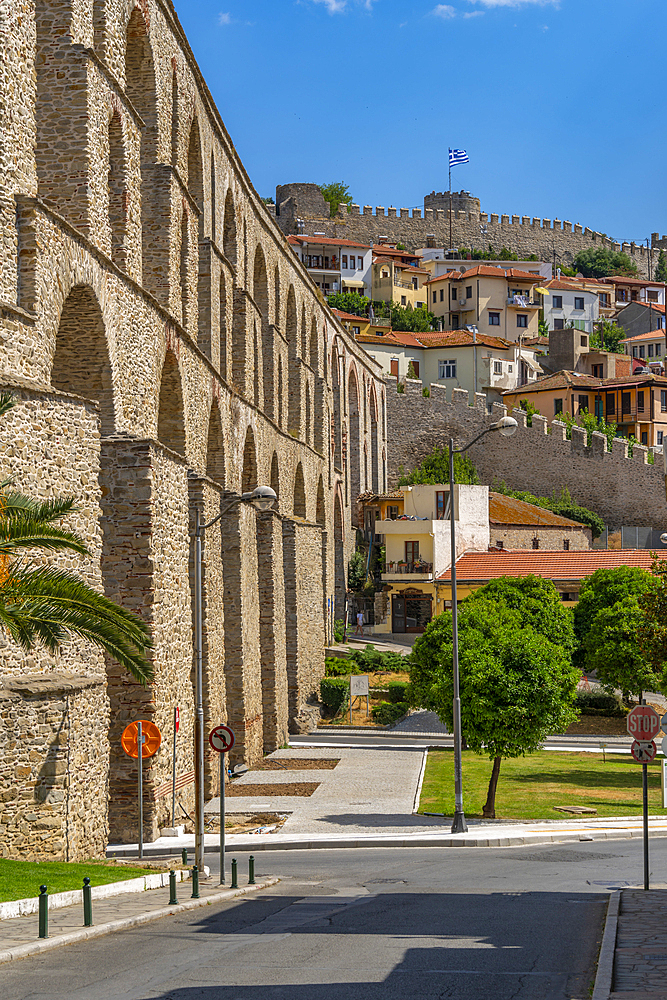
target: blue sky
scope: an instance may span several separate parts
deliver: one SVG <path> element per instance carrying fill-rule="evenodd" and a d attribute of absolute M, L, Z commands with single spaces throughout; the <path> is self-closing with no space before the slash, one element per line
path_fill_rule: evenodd
<path fill-rule="evenodd" d="M 403 0 L 175 0 L 178 14 L 232 139 L 260 196 L 275 194 L 276 183 L 345 180 L 357 203 L 398 207 L 422 206 L 424 193 L 448 188 L 447 147 L 466 148 L 471 162 L 453 169 L 452 184 L 480 196 L 485 211 L 565 219 L 598 229 L 618 239 L 644 240 L 652 231 L 667 232 L 664 174 L 667 19 L 665 0 L 454 0 L 447 4 Z"/>

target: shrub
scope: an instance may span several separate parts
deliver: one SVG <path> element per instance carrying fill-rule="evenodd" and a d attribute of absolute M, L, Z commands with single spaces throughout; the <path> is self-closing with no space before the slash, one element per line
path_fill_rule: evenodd
<path fill-rule="evenodd" d="M 340 619 L 336 619 L 334 622 L 334 638 L 335 642 L 340 643 L 344 642 L 346 637 L 345 634 L 344 621 Z"/>
<path fill-rule="evenodd" d="M 408 683 L 397 681 L 389 681 L 387 685 L 389 702 L 393 704 L 403 703 L 408 701 Z"/>
<path fill-rule="evenodd" d="M 357 673 L 367 673 L 383 671 L 392 672 L 410 671 L 409 657 L 390 651 L 384 652 L 376 649 L 373 644 L 369 644 L 361 650 L 356 650 L 349 655 L 349 659 L 358 665 Z"/>
<path fill-rule="evenodd" d="M 382 725 L 391 725 L 397 721 L 407 713 L 409 707 L 407 702 L 402 702 L 392 703 L 384 701 L 371 709 L 372 720 Z"/>
<path fill-rule="evenodd" d="M 340 709 L 346 705 L 349 697 L 349 680 L 345 677 L 326 677 L 320 681 L 320 692 L 321 700 L 329 711 L 335 715 Z"/>
<path fill-rule="evenodd" d="M 357 674 L 361 672 L 356 662 L 347 657 L 342 658 L 334 657 L 329 657 L 325 659 L 325 673 L 326 677 L 345 677 L 351 674 Z"/>
<path fill-rule="evenodd" d="M 591 690 L 589 691 L 578 691 L 576 695 L 575 706 L 582 715 L 599 715 L 611 717 L 624 717 L 628 712 L 615 695 L 599 690 Z"/>

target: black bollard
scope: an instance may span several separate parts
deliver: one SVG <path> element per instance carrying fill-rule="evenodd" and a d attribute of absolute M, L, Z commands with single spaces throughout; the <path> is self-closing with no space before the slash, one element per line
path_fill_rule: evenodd
<path fill-rule="evenodd" d="M 249 858 L 249 872 L 248 885 L 255 885 L 255 873 L 254 875 L 255 861 L 254 856 L 251 855 Z"/>
<path fill-rule="evenodd" d="M 171 870 L 169 873 L 169 884 L 170 892 L 169 905 L 177 905 L 178 901 L 176 893 L 176 876 L 175 871 Z"/>
<path fill-rule="evenodd" d="M 236 859 L 232 859 L 231 866 L 231 888 L 233 889 L 238 888 L 238 882 L 237 873 L 238 865 Z"/>
<path fill-rule="evenodd" d="M 184 866 L 187 866 L 188 861 L 187 850 L 185 847 L 182 850 L 182 862 Z"/>
<path fill-rule="evenodd" d="M 83 881 L 83 899 L 84 921 L 84 926 L 89 927 L 93 925 L 92 912 L 92 892 L 90 884 L 90 878 L 85 877 Z"/>
<path fill-rule="evenodd" d="M 39 938 L 48 938 L 48 894 L 46 885 L 40 885 L 40 894 L 38 898 L 39 912 Z"/>
<path fill-rule="evenodd" d="M 196 899 L 200 898 L 199 889 L 199 868 L 195 865 L 192 869 L 192 891 L 191 898 Z"/>

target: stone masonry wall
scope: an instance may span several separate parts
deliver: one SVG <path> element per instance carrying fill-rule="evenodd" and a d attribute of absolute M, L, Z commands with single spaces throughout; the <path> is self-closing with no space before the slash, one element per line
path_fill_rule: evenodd
<path fill-rule="evenodd" d="M 566 440 L 566 426 L 554 421 L 548 430 L 546 418 L 533 414 L 532 427 L 526 427 L 526 413 L 513 410 L 519 426 L 513 437 L 504 437 L 497 433 L 488 434 L 468 452 L 478 471 L 481 483 L 491 485 L 504 480 L 509 487 L 547 496 L 567 486 L 574 499 L 598 513 L 608 525 L 667 526 L 667 505 L 662 457 L 657 454 L 654 465 L 648 463 L 648 448 L 635 444 L 632 460 L 627 458 L 628 441 L 615 440 L 610 453 L 604 434 L 594 432 L 590 448 L 586 443 L 586 432 L 581 428 L 572 428 L 572 440 Z M 493 421 L 506 413 L 506 407 L 493 403 L 491 416 L 487 411 L 485 396 L 479 393 L 473 403 L 466 390 L 454 389 L 448 401 L 445 387 L 432 385 L 430 398 L 422 397 L 422 383 L 417 380 L 407 380 L 404 394 L 396 391 L 396 379 L 389 377 L 387 381 L 388 457 L 388 482 L 394 485 L 403 471 L 410 471 L 436 446 L 447 446 L 451 435 L 457 446 L 468 442 Z"/>
<path fill-rule="evenodd" d="M 550 528 L 533 526 L 529 527 L 490 525 L 490 546 L 494 546 L 500 541 L 505 549 L 513 549 L 532 548 L 532 539 L 537 538 L 539 542 L 539 548 L 549 550 L 561 550 L 565 548 L 564 541 L 568 542 L 569 550 L 588 550 L 592 548 L 592 529 L 566 528 Z"/>

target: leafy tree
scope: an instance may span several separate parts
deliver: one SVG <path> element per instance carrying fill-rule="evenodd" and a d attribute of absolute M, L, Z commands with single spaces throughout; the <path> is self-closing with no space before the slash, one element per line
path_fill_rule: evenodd
<path fill-rule="evenodd" d="M 362 552 L 358 548 L 352 556 L 348 564 L 348 588 L 352 591 L 357 593 L 363 591 L 366 580 L 366 561 Z"/>
<path fill-rule="evenodd" d="M 652 567 L 653 585 L 645 590 L 637 599 L 643 615 L 643 620 L 638 630 L 639 643 L 642 653 L 660 679 L 660 687 L 663 693 L 667 693 L 667 560 L 655 558 Z"/>
<path fill-rule="evenodd" d="M 483 587 L 473 593 L 466 599 L 466 603 L 474 603 L 481 600 L 487 600 L 499 606 L 516 611 L 520 618 L 522 627 L 530 627 L 537 631 L 551 642 L 562 647 L 571 655 L 577 646 L 574 630 L 571 611 L 563 605 L 560 595 L 551 581 L 531 574 L 525 577 L 504 577 L 493 580 Z"/>
<path fill-rule="evenodd" d="M 275 204 L 274 198 L 271 196 L 267 196 L 269 197 L 262 197 L 261 200 L 264 204 L 268 205 L 271 204 Z"/>
<path fill-rule="evenodd" d="M 641 610 L 637 596 L 633 594 L 618 601 L 610 607 L 602 607 L 595 616 L 588 632 L 584 638 L 583 645 L 586 667 L 595 671 L 600 682 L 610 692 L 620 689 L 627 705 L 633 693 L 639 698 L 644 690 L 655 691 L 659 689 L 661 679 L 651 663 L 645 658 L 640 645 L 639 634 L 644 621 L 644 614 Z"/>
<path fill-rule="evenodd" d="M 550 333 L 549 323 L 542 319 L 538 320 L 538 334 L 540 337 L 544 337 L 548 338 Z"/>
<path fill-rule="evenodd" d="M 362 317 L 367 317 L 369 312 L 370 299 L 356 292 L 350 292 L 336 293 L 329 295 L 327 300 L 330 307 Z"/>
<path fill-rule="evenodd" d="M 581 646 L 585 643 L 586 637 L 590 632 L 596 617 L 601 610 L 610 608 L 629 597 L 639 598 L 656 586 L 655 579 L 651 573 L 638 567 L 621 566 L 613 568 L 597 570 L 582 582 L 578 602 L 574 609 L 574 628 L 577 639 Z"/>
<path fill-rule="evenodd" d="M 601 349 L 613 352 L 618 352 L 620 347 L 620 343 L 627 335 L 627 331 L 620 327 L 610 320 L 604 318 L 595 328 L 590 337 L 590 347 L 593 349 Z"/>
<path fill-rule="evenodd" d="M 407 247 L 404 243 L 400 242 L 396 242 L 396 249 L 402 251 L 407 251 Z"/>
<path fill-rule="evenodd" d="M 417 378 L 412 360 L 409 363 L 406 377 L 413 380 Z"/>
<path fill-rule="evenodd" d="M 13 490 L 11 480 L 0 481 L 0 630 L 27 652 L 41 645 L 54 654 L 60 651 L 63 643 L 73 636 L 82 638 L 103 649 L 129 670 L 135 679 L 144 684 L 152 678 L 152 667 L 145 655 L 151 643 L 148 626 L 139 618 L 95 590 L 76 574 L 50 566 L 39 565 L 21 558 L 22 550 L 50 552 L 69 551 L 88 556 L 88 548 L 79 536 L 58 526 L 59 521 L 78 510 L 72 498 L 34 500 Z M 16 404 L 9 393 L 0 393 L 0 417 Z"/>
<path fill-rule="evenodd" d="M 575 521 L 586 525 L 592 529 L 593 538 L 597 538 L 605 530 L 605 523 L 598 514 L 580 505 L 573 500 L 566 486 L 562 488 L 560 498 L 554 494 L 551 498 L 545 497 L 538 497 L 527 491 L 509 489 L 504 481 L 499 484 L 494 482 L 494 490 L 508 496 L 516 498 L 554 512 Z"/>
<path fill-rule="evenodd" d="M 347 185 L 342 182 L 332 182 L 324 185 L 320 185 L 320 189 L 324 198 L 330 205 L 330 216 L 333 217 L 338 211 L 340 204 L 349 204 L 352 200 L 352 196 Z"/>
<path fill-rule="evenodd" d="M 425 332 L 432 329 L 436 317 L 424 307 L 417 308 L 413 309 L 411 305 L 404 307 L 396 303 L 392 302 L 390 308 L 391 326 L 395 331 Z"/>
<path fill-rule="evenodd" d="M 591 247 L 579 252 L 575 259 L 575 268 L 586 277 L 599 278 L 614 275 L 632 276 L 637 274 L 637 267 L 627 254 L 620 252 L 603 247 Z"/>
<path fill-rule="evenodd" d="M 667 256 L 662 248 L 659 253 L 658 260 L 655 270 L 655 274 L 654 276 L 656 281 L 667 282 Z"/>
<path fill-rule="evenodd" d="M 532 418 L 534 414 L 539 414 L 540 412 L 538 408 L 528 399 L 524 399 L 520 401 L 520 409 L 524 410 L 527 414 L 527 426 L 532 426 Z"/>
<path fill-rule="evenodd" d="M 449 480 L 449 449 L 445 447 L 440 448 L 436 445 L 432 452 L 423 459 L 419 466 L 407 475 L 403 475 L 398 482 L 398 486 L 402 486 L 414 484 L 447 484 Z M 454 453 L 454 479 L 456 484 L 478 485 L 479 481 L 477 472 L 471 460 L 467 454 Z"/>
<path fill-rule="evenodd" d="M 521 756 L 536 750 L 549 733 L 563 731 L 578 715 L 573 706 L 579 672 L 572 665 L 568 648 L 550 640 L 545 633 L 568 636 L 562 606 L 551 581 L 531 582 L 522 595 L 523 582 L 504 579 L 492 590 L 482 588 L 461 603 L 459 611 L 459 658 L 462 733 L 469 748 L 494 762 L 483 816 L 495 819 L 495 798 L 502 758 Z M 451 613 L 447 612 L 432 621 L 417 641 L 411 654 L 410 695 L 412 702 L 434 710 L 449 727 L 453 722 L 453 669 Z M 553 592 L 544 613 L 538 616 L 530 606 L 550 588 Z M 558 622 L 551 623 L 549 610 L 558 608 Z M 505 596 L 514 603 L 510 606 L 504 603 Z"/>

